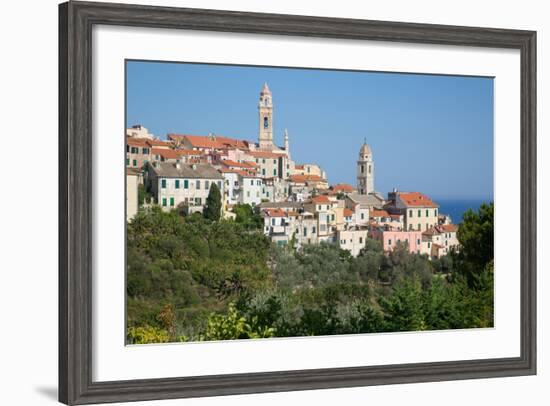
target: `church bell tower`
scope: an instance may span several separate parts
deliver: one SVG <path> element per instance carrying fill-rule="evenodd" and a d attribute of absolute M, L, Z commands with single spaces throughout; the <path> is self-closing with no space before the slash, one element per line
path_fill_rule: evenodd
<path fill-rule="evenodd" d="M 260 93 L 258 108 L 259 116 L 259 148 L 262 150 L 272 150 L 274 146 L 273 141 L 273 106 L 272 95 L 267 83 L 265 83 Z"/>
<path fill-rule="evenodd" d="M 359 153 L 359 158 L 357 162 L 357 189 L 359 194 L 369 194 L 374 192 L 374 163 L 371 148 L 366 142 L 361 146 Z"/>

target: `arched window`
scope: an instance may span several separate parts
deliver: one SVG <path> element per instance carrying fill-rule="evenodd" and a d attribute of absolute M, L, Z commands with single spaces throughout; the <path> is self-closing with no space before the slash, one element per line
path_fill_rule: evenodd
<path fill-rule="evenodd" d="M 269 126 L 269 121 L 268 117 L 264 117 L 264 129 L 267 129 Z"/>
<path fill-rule="evenodd" d="M 368 173 L 371 174 L 371 165 L 369 165 L 368 169 Z"/>
<path fill-rule="evenodd" d="M 361 165 L 361 173 L 364 173 L 364 165 Z"/>

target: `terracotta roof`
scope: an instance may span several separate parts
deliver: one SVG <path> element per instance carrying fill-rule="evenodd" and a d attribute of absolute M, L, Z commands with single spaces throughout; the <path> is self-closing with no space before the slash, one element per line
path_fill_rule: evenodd
<path fill-rule="evenodd" d="M 295 169 L 302 170 L 304 169 L 304 165 L 303 164 L 301 165 L 295 165 Z"/>
<path fill-rule="evenodd" d="M 222 160 L 221 163 L 226 166 L 232 167 L 245 168 L 250 168 L 250 165 L 249 165 L 245 163 L 241 163 L 231 160 Z"/>
<path fill-rule="evenodd" d="M 179 155 L 192 155 L 197 156 L 202 155 L 205 153 L 202 151 L 193 150 L 183 149 L 176 149 L 178 150 L 173 150 Z"/>
<path fill-rule="evenodd" d="M 331 200 L 325 195 L 322 195 L 314 197 L 311 200 L 312 203 L 316 204 L 331 203 Z"/>
<path fill-rule="evenodd" d="M 249 151 L 248 154 L 254 157 L 259 158 L 273 158 L 275 159 L 285 155 L 284 154 L 280 154 L 268 151 Z"/>
<path fill-rule="evenodd" d="M 409 192 L 407 193 L 399 193 L 398 195 L 399 197 L 407 207 L 431 207 L 435 208 L 439 206 L 432 201 L 429 197 L 419 192 Z"/>
<path fill-rule="evenodd" d="M 345 217 L 351 217 L 354 213 L 351 209 L 347 208 L 344 208 L 344 209 L 343 213 Z"/>
<path fill-rule="evenodd" d="M 168 141 L 166 141 L 155 139 L 148 139 L 147 142 L 151 147 L 157 146 L 172 147 L 172 143 Z"/>
<path fill-rule="evenodd" d="M 318 181 L 323 181 L 325 180 L 321 177 L 317 175 L 302 175 L 296 174 L 290 176 L 290 180 L 293 182 L 299 182 L 299 183 L 311 181 L 313 182 Z"/>
<path fill-rule="evenodd" d="M 295 211 L 290 211 L 286 214 L 290 217 L 295 217 L 299 216 L 299 213 Z"/>
<path fill-rule="evenodd" d="M 287 215 L 285 211 L 281 209 L 279 209 L 268 208 L 263 210 L 263 212 L 269 217 L 287 217 Z"/>
<path fill-rule="evenodd" d="M 341 183 L 331 187 L 332 190 L 338 192 L 353 192 L 353 186 L 348 184 Z"/>
<path fill-rule="evenodd" d="M 168 134 L 168 138 L 172 140 L 179 140 L 184 139 L 188 141 L 193 147 L 198 148 L 209 148 L 218 149 L 231 148 L 248 149 L 248 144 L 246 141 L 222 136 L 215 135 L 211 136 L 204 136 L 185 134 Z"/>
<path fill-rule="evenodd" d="M 373 211 L 372 209 L 370 216 L 373 217 L 390 217 L 389 213 L 387 211 L 383 210 L 378 210 L 374 209 Z"/>
<path fill-rule="evenodd" d="M 154 155 L 159 155 L 165 159 L 178 159 L 179 155 L 175 150 L 169 149 L 156 148 L 152 148 L 151 153 Z"/>
<path fill-rule="evenodd" d="M 422 235 L 425 235 L 430 236 L 440 234 L 440 232 L 437 228 L 433 227 L 431 227 L 431 228 L 423 232 L 422 231 Z"/>
<path fill-rule="evenodd" d="M 149 144 L 147 143 L 147 139 L 141 138 L 127 137 L 126 140 L 127 145 L 133 146 L 144 147 L 149 147 Z"/>
<path fill-rule="evenodd" d="M 445 232 L 457 232 L 458 230 L 458 225 L 454 224 L 445 224 L 447 225 L 442 225 L 438 226 L 439 228 Z"/>

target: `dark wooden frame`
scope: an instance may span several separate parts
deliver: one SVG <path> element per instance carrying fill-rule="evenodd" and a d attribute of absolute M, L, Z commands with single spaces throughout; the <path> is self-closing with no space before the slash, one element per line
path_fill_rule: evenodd
<path fill-rule="evenodd" d="M 59 401 L 68 404 L 77 404 L 254 393 L 478 378 L 530 375 L 536 372 L 536 32 L 525 31 L 298 16 L 99 3 L 71 2 L 59 5 Z M 486 359 L 460 361 L 291 371 L 123 381 L 93 382 L 91 372 L 92 349 L 91 332 L 92 197 L 91 66 L 91 32 L 94 24 L 217 31 L 402 42 L 519 49 L 521 57 L 521 355 L 516 358 Z"/>

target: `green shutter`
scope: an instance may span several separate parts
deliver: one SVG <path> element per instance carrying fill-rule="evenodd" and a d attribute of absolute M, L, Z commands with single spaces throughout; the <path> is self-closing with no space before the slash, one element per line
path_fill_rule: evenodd
<path fill-rule="evenodd" d="M 130 163 L 130 159 L 128 157 L 126 160 L 126 164 L 128 167 Z"/>
<path fill-rule="evenodd" d="M 133 166 L 136 167 L 137 165 L 137 160 L 134 159 L 133 162 Z"/>
<path fill-rule="evenodd" d="M 188 189 L 189 185 L 189 182 L 186 178 L 184 181 L 184 189 Z"/>
<path fill-rule="evenodd" d="M 162 198 L 162 206 L 165 206 L 163 207 L 167 206 L 167 200 L 166 198 Z"/>
<path fill-rule="evenodd" d="M 174 197 L 170 197 L 170 206 L 174 206 L 175 202 L 174 201 Z"/>
<path fill-rule="evenodd" d="M 418 210 L 418 217 L 421 217 L 421 210 Z"/>
<path fill-rule="evenodd" d="M 161 186 L 162 188 L 166 188 L 166 179 L 162 179 L 161 182 Z"/>
<path fill-rule="evenodd" d="M 175 181 L 175 188 L 178 189 L 179 189 L 180 185 L 180 182 L 177 178 Z"/>
<path fill-rule="evenodd" d="M 426 210 L 426 217 L 429 217 L 429 210 Z"/>

